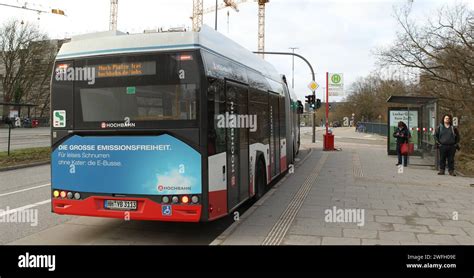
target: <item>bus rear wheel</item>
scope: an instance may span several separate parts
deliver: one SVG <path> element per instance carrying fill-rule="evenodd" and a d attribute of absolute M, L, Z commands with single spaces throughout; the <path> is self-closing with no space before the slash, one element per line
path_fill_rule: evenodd
<path fill-rule="evenodd" d="M 266 190 L 266 176 L 265 165 L 262 159 L 259 159 L 257 164 L 256 171 L 256 197 L 257 201 L 259 199 L 265 194 Z"/>

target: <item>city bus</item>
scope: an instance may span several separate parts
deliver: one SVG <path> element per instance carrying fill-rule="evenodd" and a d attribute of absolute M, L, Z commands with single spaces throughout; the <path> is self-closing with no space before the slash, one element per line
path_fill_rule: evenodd
<path fill-rule="evenodd" d="M 76 36 L 61 47 L 55 62 L 51 88 L 51 135 L 52 141 L 51 176 L 52 212 L 58 214 L 145 220 L 186 222 L 203 222 L 216 220 L 227 215 L 251 198 L 260 198 L 276 178 L 288 172 L 300 147 L 299 116 L 302 105 L 288 88 L 285 77 L 279 74 L 272 65 L 223 35 L 204 26 L 199 32 L 163 32 L 136 34 L 127 34 L 115 31 Z"/>

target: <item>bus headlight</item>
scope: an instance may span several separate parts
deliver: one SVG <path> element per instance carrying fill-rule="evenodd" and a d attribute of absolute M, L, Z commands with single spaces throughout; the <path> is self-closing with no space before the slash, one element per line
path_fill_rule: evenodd
<path fill-rule="evenodd" d="M 58 190 L 54 190 L 53 192 L 53 196 L 54 198 L 58 198 L 60 194 Z"/>
<path fill-rule="evenodd" d="M 193 204 L 194 203 L 195 204 L 199 202 L 199 200 L 198 196 L 192 196 L 191 200 Z"/>
<path fill-rule="evenodd" d="M 77 193 L 74 193 L 74 197 L 77 201 L 78 200 L 82 197 L 81 196 L 79 192 L 75 192 Z"/>
<path fill-rule="evenodd" d="M 173 196 L 172 198 L 172 202 L 175 203 L 175 204 L 179 202 L 179 198 L 177 196 Z"/>
<path fill-rule="evenodd" d="M 167 196 L 163 196 L 162 198 L 162 202 L 165 203 L 169 203 L 169 197 Z"/>
<path fill-rule="evenodd" d="M 187 196 L 182 196 L 181 201 L 182 203 L 187 204 L 189 201 L 189 197 Z"/>
<path fill-rule="evenodd" d="M 65 198 L 67 194 L 65 191 L 61 191 L 60 193 L 60 197 L 63 198 Z"/>

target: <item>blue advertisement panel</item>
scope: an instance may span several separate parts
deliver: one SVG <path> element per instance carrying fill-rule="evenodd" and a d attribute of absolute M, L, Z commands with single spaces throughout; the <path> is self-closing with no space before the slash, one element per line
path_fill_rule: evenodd
<path fill-rule="evenodd" d="M 151 195 L 201 194 L 201 157 L 199 153 L 183 142 L 169 135 L 162 135 L 158 136 L 99 136 L 89 137 L 73 136 L 61 144 L 52 154 L 52 188 L 80 192 L 126 194 Z"/>

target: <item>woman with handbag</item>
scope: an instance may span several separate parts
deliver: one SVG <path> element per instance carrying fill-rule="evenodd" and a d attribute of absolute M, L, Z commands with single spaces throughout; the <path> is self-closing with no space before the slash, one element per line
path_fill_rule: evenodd
<path fill-rule="evenodd" d="M 460 150 L 459 145 L 460 137 L 457 128 L 453 127 L 452 122 L 452 115 L 444 115 L 442 119 L 442 123 L 438 126 L 435 132 L 435 139 L 437 144 L 439 148 L 439 171 L 438 175 L 445 175 L 446 161 L 447 159 L 448 163 L 448 167 L 449 175 L 456 176 L 454 172 L 454 161 L 456 150 Z"/>
<path fill-rule="evenodd" d="M 402 155 L 403 157 L 403 166 L 407 168 L 408 160 L 408 150 L 402 152 L 402 145 L 404 144 L 408 144 L 410 137 L 410 133 L 406 124 L 402 121 L 400 121 L 396 130 L 393 135 L 397 140 L 396 149 L 397 154 L 398 158 L 398 163 L 395 165 L 398 166 L 402 164 Z"/>

